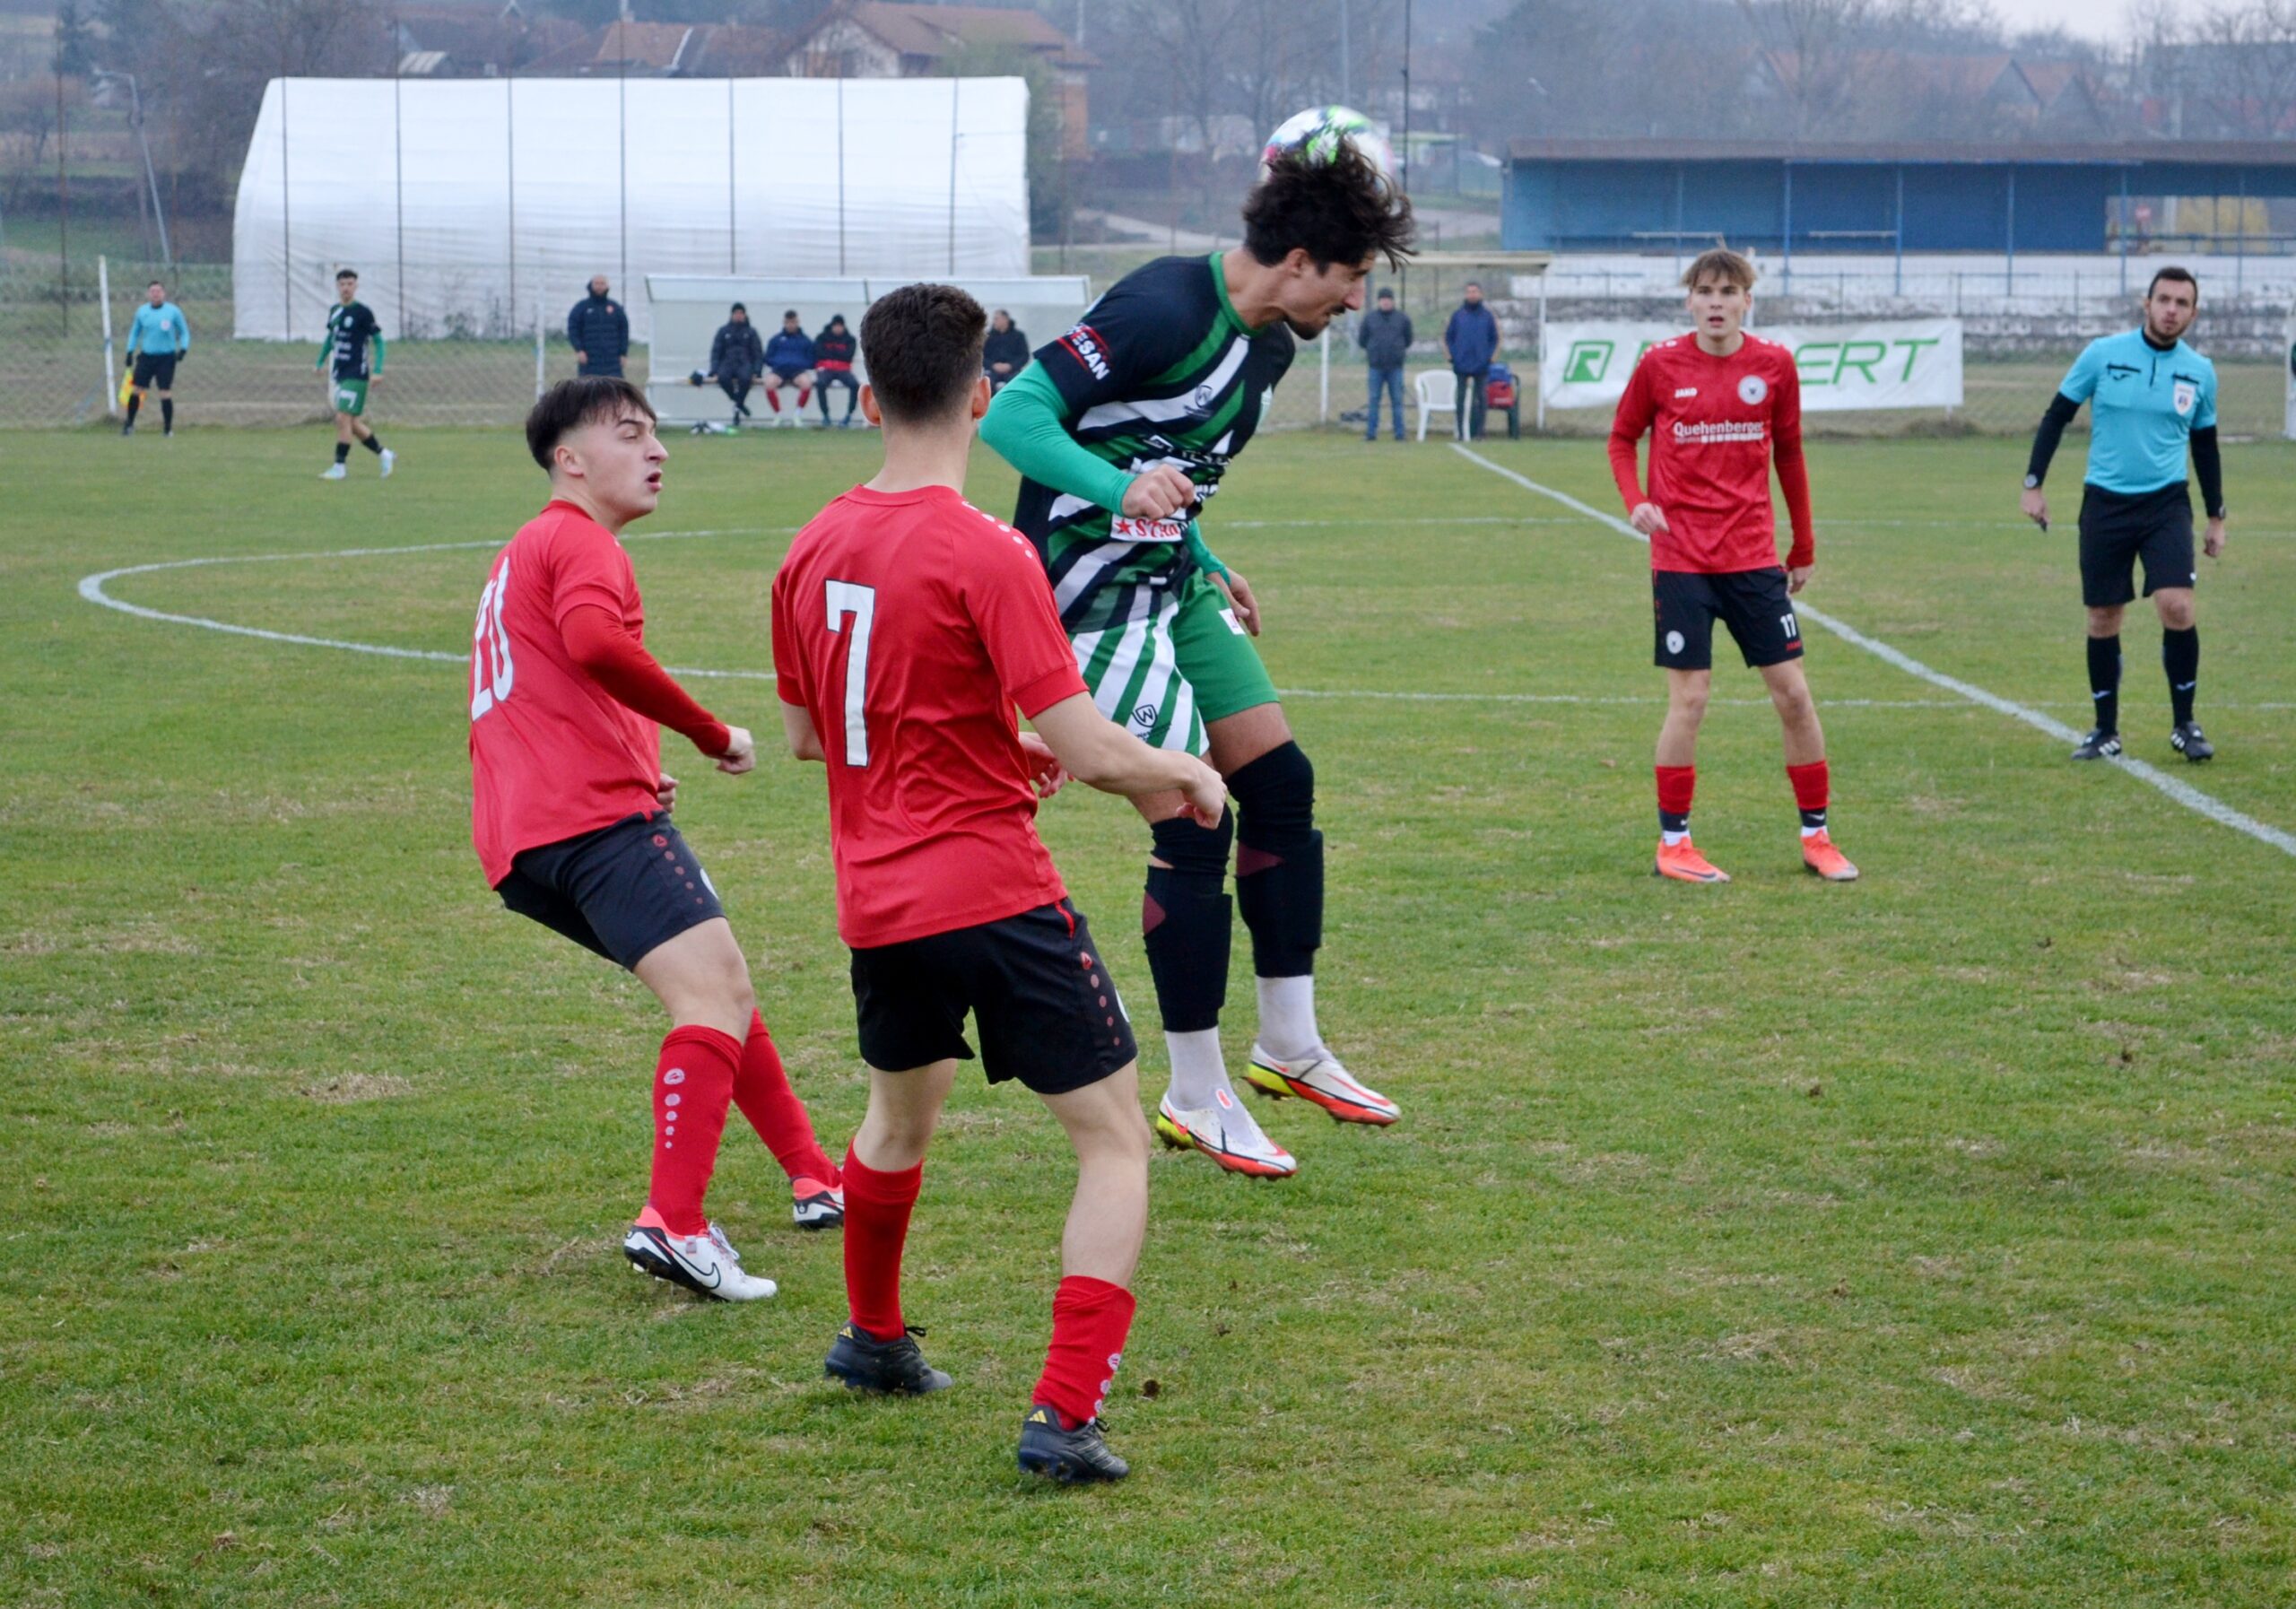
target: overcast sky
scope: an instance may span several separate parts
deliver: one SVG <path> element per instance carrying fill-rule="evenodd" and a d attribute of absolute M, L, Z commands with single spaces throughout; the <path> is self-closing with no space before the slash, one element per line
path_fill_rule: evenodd
<path fill-rule="evenodd" d="M 1990 0 L 1991 10 L 2012 28 L 2058 26 L 2091 38 L 2117 38 L 2125 33 L 2125 7 L 2120 0 Z M 2179 11 L 2190 17 L 2199 10 L 2198 0 L 2179 0 Z"/>

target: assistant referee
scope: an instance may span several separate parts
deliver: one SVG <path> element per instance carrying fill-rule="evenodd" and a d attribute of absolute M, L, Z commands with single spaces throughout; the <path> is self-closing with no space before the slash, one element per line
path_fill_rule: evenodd
<path fill-rule="evenodd" d="M 161 407 L 163 435 L 171 437 L 174 424 L 173 378 L 177 364 L 188 352 L 191 335 L 182 310 L 167 298 L 164 284 L 156 279 L 148 284 L 146 304 L 138 308 L 129 331 L 126 353 L 132 364 L 132 390 L 121 434 L 133 434 L 140 407 L 146 392 L 156 391 Z"/>
<path fill-rule="evenodd" d="M 2226 515 L 2217 432 L 2217 378 L 2212 364 L 2181 339 L 2196 315 L 2197 282 L 2189 271 L 2171 265 L 2156 272 L 2147 291 L 2140 328 L 2094 341 L 2075 360 L 2039 423 L 2023 483 L 2022 511 L 2046 530 L 2049 513 L 2041 485 L 2064 430 L 2086 400 L 2092 406 L 2092 438 L 2079 521 L 2079 558 L 2087 617 L 2087 661 L 2095 715 L 2093 728 L 2070 757 L 2084 761 L 2118 756 L 2118 698 L 2121 667 L 2119 633 L 2125 605 L 2134 598 L 2133 572 L 2138 560 L 2163 628 L 2162 656 L 2172 707 L 2171 746 L 2191 761 L 2207 761 L 2215 752 L 2193 715 L 2200 650 L 2193 596 L 2196 577 L 2186 457 L 2196 473 L 2207 517 L 2203 551 L 2213 559 L 2223 550 Z"/>

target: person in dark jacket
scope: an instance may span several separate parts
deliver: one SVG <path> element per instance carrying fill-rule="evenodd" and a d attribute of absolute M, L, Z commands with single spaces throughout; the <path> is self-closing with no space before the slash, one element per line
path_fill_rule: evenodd
<path fill-rule="evenodd" d="M 578 375 L 584 377 L 622 378 L 629 344 L 629 322 L 624 308 L 610 298 L 608 277 L 599 274 L 589 282 L 589 294 L 573 306 L 567 318 L 567 336 L 578 357 Z"/>
<path fill-rule="evenodd" d="M 813 340 L 813 348 L 818 401 L 824 428 L 831 424 L 829 398 L 831 388 L 842 386 L 848 392 L 843 416 L 837 428 L 852 428 L 859 387 L 852 370 L 858 344 L 841 315 L 834 315 Z"/>
<path fill-rule="evenodd" d="M 1500 335 L 1496 317 L 1483 302 L 1480 284 L 1470 281 L 1465 287 L 1463 305 L 1451 314 L 1443 336 L 1444 350 L 1457 380 L 1455 431 L 1461 439 L 1478 439 L 1483 435 L 1485 407 L 1484 380 L 1499 350 Z"/>
<path fill-rule="evenodd" d="M 735 404 L 734 428 L 738 429 L 742 421 L 750 416 L 745 402 L 750 388 L 765 366 L 765 347 L 748 318 L 744 303 L 732 304 L 728 322 L 717 332 L 712 344 L 709 373 L 703 379 L 716 382 Z"/>
<path fill-rule="evenodd" d="M 779 391 L 784 386 L 796 387 L 796 422 L 800 422 L 813 386 L 814 344 L 804 333 L 796 310 L 789 309 L 783 316 L 783 326 L 764 345 L 764 365 L 772 377 L 766 384 L 765 396 L 769 405 L 777 415 L 782 412 Z"/>
<path fill-rule="evenodd" d="M 1414 335 L 1410 318 L 1397 309 L 1394 291 L 1384 289 L 1378 293 L 1375 310 L 1364 316 L 1358 327 L 1357 343 L 1365 351 L 1369 377 L 1369 404 L 1366 441 L 1376 441 L 1382 395 L 1392 397 L 1394 440 L 1404 440 L 1404 364 Z"/>
<path fill-rule="evenodd" d="M 1031 351 L 1025 334 L 1015 326 L 1008 310 L 999 309 L 994 313 L 984 351 L 984 369 L 995 390 L 1017 377 L 1031 361 Z"/>

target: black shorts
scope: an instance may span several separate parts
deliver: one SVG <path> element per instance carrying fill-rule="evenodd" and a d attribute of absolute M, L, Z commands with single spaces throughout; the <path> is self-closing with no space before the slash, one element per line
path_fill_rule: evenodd
<path fill-rule="evenodd" d="M 132 384 L 139 389 L 154 388 L 161 390 L 171 390 L 178 353 L 139 353 L 135 361 Z"/>
<path fill-rule="evenodd" d="M 2144 576 L 2144 595 L 2149 596 L 2162 587 L 2189 587 L 2196 583 L 2192 509 L 2187 483 L 2177 483 L 2153 492 L 2128 496 L 2085 484 L 2079 518 L 2079 557 L 2084 604 L 2094 608 L 2124 604 L 2135 599 L 2134 564 L 2141 557 Z"/>
<path fill-rule="evenodd" d="M 1782 568 L 1718 573 L 1652 571 L 1657 665 L 1665 669 L 1691 671 L 1711 668 L 1712 622 L 1719 616 L 1738 646 L 1748 667 L 1763 667 L 1803 657 L 1803 644 Z"/>
<path fill-rule="evenodd" d="M 1084 1087 L 1117 1073 L 1137 1057 L 1131 1024 L 1083 916 L 1065 900 L 996 921 L 896 944 L 852 951 L 851 971 L 862 1058 L 877 1071 L 901 1072 L 948 1058 L 972 1059 L 962 1029 L 968 1011 L 974 1016 L 988 1082 L 1016 1079 L 1035 1093 L 1057 1094 Z"/>
<path fill-rule="evenodd" d="M 809 370 L 804 366 L 792 367 L 774 367 L 770 371 L 776 386 L 785 386 L 795 385 L 800 377 L 807 373 Z"/>
<path fill-rule="evenodd" d="M 605 828 L 518 853 L 509 874 L 496 888 L 505 906 L 628 968 L 661 944 L 701 923 L 725 915 L 714 888 L 668 816 L 635 814 Z"/>

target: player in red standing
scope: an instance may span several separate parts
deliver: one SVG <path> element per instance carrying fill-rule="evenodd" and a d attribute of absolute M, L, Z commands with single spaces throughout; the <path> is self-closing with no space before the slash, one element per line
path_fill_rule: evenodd
<path fill-rule="evenodd" d="M 850 1316 L 827 1356 L 826 1373 L 859 1390 L 922 1394 L 951 1385 L 910 1340 L 899 1296 L 901 1257 L 927 1144 L 967 1046 L 962 1023 L 972 1013 L 988 1079 L 1016 1079 L 1040 1098 L 1066 1132 L 1079 1161 L 1047 1358 L 1021 1431 L 1021 1467 L 1065 1482 L 1121 1479 L 1129 1467 L 1107 1447 L 1097 1418 L 1125 1345 L 1135 1304 L 1128 1288 L 1145 1232 L 1148 1134 L 1139 1105 L 1135 1038 L 1103 957 L 1032 827 L 1037 798 L 1069 777 L 1127 797 L 1175 790 L 1200 826 L 1218 822 L 1227 804 L 1222 778 L 1194 754 L 1152 748 L 1099 714 L 1083 680 L 1033 547 L 1018 533 L 961 499 L 970 447 L 991 393 L 981 366 L 987 321 L 978 302 L 954 287 L 917 284 L 880 298 L 862 320 L 864 416 L 884 431 L 885 463 L 874 479 L 836 500 L 796 536 L 772 587 L 773 655 L 792 753 L 826 763 L 840 935 L 849 947 L 862 1057 L 871 1070 L 868 1110 L 846 1157 L 846 1269 Z M 1015 707 L 1041 735 L 1019 733 Z"/>
<path fill-rule="evenodd" d="M 620 531 L 657 507 L 665 455 L 643 393 L 619 377 L 562 381 L 536 403 L 526 423 L 529 450 L 550 476 L 552 500 L 494 559 L 477 609 L 470 691 L 474 842 L 486 875 L 508 907 L 627 967 L 657 996 L 673 1018 L 654 1078 L 655 1142 L 648 1202 L 622 1248 L 635 1268 L 719 1300 L 772 1296 L 774 1282 L 750 1274 L 702 1206 L 730 1101 L 739 1106 L 793 1179 L 794 1213 L 801 1227 L 829 1228 L 843 1217 L 839 1173 L 822 1151 L 754 1004 L 746 962 L 710 883 L 669 817 L 678 783 L 662 770 L 657 723 L 685 735 L 723 771 L 738 776 L 755 763 L 750 734 L 724 724 L 690 698 L 644 648 L 641 599 Z"/>
<path fill-rule="evenodd" d="M 1803 591 L 1815 566 L 1811 508 L 1801 436 L 1798 373 L 1787 349 L 1744 334 L 1755 272 L 1745 257 L 1725 248 L 1702 253 L 1683 277 L 1694 331 L 1659 344 L 1640 357 L 1617 409 L 1608 448 L 1614 477 L 1634 528 L 1651 544 L 1657 665 L 1668 674 L 1669 709 L 1656 748 L 1656 777 L 1661 831 L 1654 871 L 1686 882 L 1725 883 L 1730 879 L 1700 855 L 1690 837 L 1696 738 L 1709 697 L 1713 622 L 1720 617 L 1750 666 L 1760 670 L 1782 724 L 1787 771 L 1800 811 L 1802 861 L 1809 871 L 1830 881 L 1854 881 L 1858 871 L 1832 843 L 1828 831 L 1829 774 L 1819 718 L 1802 668 L 1803 643 L 1789 596 Z M 1791 521 L 1792 544 L 1783 568 L 1779 564 L 1770 480 L 1773 457 Z M 1648 493 L 1638 481 L 1637 444 L 1646 432 L 1653 437 Z"/>

